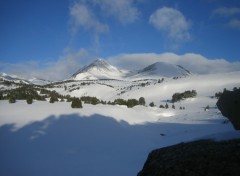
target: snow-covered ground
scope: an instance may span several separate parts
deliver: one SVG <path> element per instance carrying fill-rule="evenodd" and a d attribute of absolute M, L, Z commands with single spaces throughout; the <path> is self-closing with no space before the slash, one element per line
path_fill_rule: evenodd
<path fill-rule="evenodd" d="M 149 152 L 154 149 L 182 142 L 196 139 L 213 137 L 222 133 L 227 134 L 233 137 L 237 134 L 230 123 L 225 123 L 225 118 L 219 113 L 217 109 L 213 108 L 208 111 L 197 107 L 184 110 L 175 110 L 171 109 L 165 110 L 155 107 L 153 108 L 149 107 L 137 106 L 133 108 L 128 108 L 124 106 L 98 105 L 84 105 L 83 109 L 72 109 L 69 102 L 60 102 L 52 104 L 45 102 L 35 101 L 32 105 L 28 105 L 25 101 L 17 101 L 16 104 L 10 104 L 6 101 L 0 101 L 0 139 L 1 143 L 0 148 L 0 175 L 37 175 L 41 176 L 60 175 L 76 175 L 93 176 L 97 175 L 118 176 L 129 176 L 136 175 L 143 165 Z M 194 100 L 205 105 L 207 100 L 210 104 L 217 100 L 204 99 Z"/>
<path fill-rule="evenodd" d="M 13 104 L 9 104 L 8 101 L 0 101 L 0 175 L 9 175 L 13 176 L 18 175 L 50 176 L 55 175 L 61 176 L 72 175 L 97 176 L 101 175 L 110 176 L 129 176 L 136 175 L 141 169 L 150 151 L 156 148 L 172 145 L 177 143 L 199 139 L 213 138 L 222 139 L 240 137 L 239 132 L 235 132 L 231 124 L 221 114 L 215 106 L 217 99 L 212 97 L 216 92 L 221 91 L 225 88 L 230 89 L 240 86 L 240 72 L 233 73 L 208 75 L 194 75 L 175 80 L 171 78 L 167 78 L 161 83 L 157 83 L 156 80 L 144 80 L 133 82 L 130 80 L 104 80 L 92 82 L 92 84 L 81 85 L 82 81 L 76 82 L 70 82 L 61 84 L 51 89 L 63 94 L 69 94 L 73 96 L 95 96 L 104 100 L 113 100 L 116 98 L 134 98 L 145 97 L 147 106 L 152 100 L 157 106 L 156 107 L 142 106 L 136 106 L 132 108 L 116 105 L 93 105 L 83 104 L 83 109 L 72 109 L 69 102 L 57 102 L 52 104 L 46 101 L 34 101 L 32 105 L 28 105 L 25 101 L 18 101 Z M 193 89 L 197 91 L 197 97 L 184 100 L 175 104 L 176 109 L 172 109 L 169 101 L 174 93 Z M 169 105 L 170 109 L 160 109 L 159 104 L 165 105 L 167 101 Z M 150 83 L 142 87 L 137 85 L 145 82 Z M 203 109 L 209 104 L 210 108 L 207 112 Z M 180 105 L 185 107 L 185 110 L 179 110 Z M 70 92 L 69 90 L 80 87 Z"/>

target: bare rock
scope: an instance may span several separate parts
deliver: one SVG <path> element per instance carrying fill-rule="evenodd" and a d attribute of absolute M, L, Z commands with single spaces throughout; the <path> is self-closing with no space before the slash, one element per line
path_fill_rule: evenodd
<path fill-rule="evenodd" d="M 221 112 L 223 116 L 227 117 L 230 121 L 236 130 L 240 130 L 240 89 L 236 89 L 238 90 L 230 91 L 224 91 L 220 98 L 219 99 L 217 103 L 217 106 Z"/>
<path fill-rule="evenodd" d="M 208 140 L 204 140 L 187 143 L 183 143 L 172 146 L 159 149 L 155 150 L 150 153 L 146 162 L 142 170 L 138 174 L 138 176 L 202 176 L 238 176 L 240 172 L 240 166 L 239 168 L 240 158 L 240 139 L 235 139 L 235 140 L 216 142 Z"/>

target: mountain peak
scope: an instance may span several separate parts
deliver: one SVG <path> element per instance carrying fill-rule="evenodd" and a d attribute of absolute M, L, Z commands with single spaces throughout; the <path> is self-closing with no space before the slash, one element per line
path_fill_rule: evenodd
<path fill-rule="evenodd" d="M 157 76 L 169 77 L 184 76 L 188 76 L 192 73 L 183 67 L 179 65 L 176 65 L 163 62 L 156 62 L 146 67 L 138 72 L 139 75 L 146 76 L 154 75 Z"/>
<path fill-rule="evenodd" d="M 93 61 L 89 66 L 103 67 L 107 67 L 112 66 L 104 60 L 102 59 L 97 59 Z"/>
<path fill-rule="evenodd" d="M 106 61 L 102 59 L 97 59 L 90 63 L 90 64 L 85 66 L 78 71 L 74 74 L 73 74 L 72 78 L 76 80 L 89 79 L 117 79 L 121 77 L 122 73 L 122 71 L 115 67 L 111 65 Z"/>

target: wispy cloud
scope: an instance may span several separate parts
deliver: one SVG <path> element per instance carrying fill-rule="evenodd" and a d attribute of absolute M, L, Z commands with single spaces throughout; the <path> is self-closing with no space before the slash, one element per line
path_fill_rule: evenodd
<path fill-rule="evenodd" d="M 80 49 L 79 51 L 73 52 L 68 52 L 63 56 L 59 58 L 56 62 L 51 62 L 51 61 L 43 63 L 39 61 L 30 61 L 32 60 L 22 63 L 4 63 L 0 62 L 0 71 L 5 72 L 18 75 L 29 79 L 30 78 L 34 77 L 46 79 L 51 80 L 62 80 L 68 78 L 76 71 L 84 65 L 85 65 L 90 58 L 89 54 L 88 53 L 85 49 Z"/>
<path fill-rule="evenodd" d="M 105 23 L 101 22 L 101 18 L 105 17 L 110 18 L 112 18 L 116 20 L 122 24 L 127 24 L 135 22 L 139 17 L 140 13 L 139 9 L 134 5 L 134 1 L 137 1 L 135 0 L 121 0 L 117 1 L 109 0 L 94 0 L 90 1 L 82 0 L 78 0 L 73 3 L 70 7 L 70 16 L 71 18 L 73 31 L 76 32 L 79 28 L 83 28 L 89 30 L 93 30 L 98 33 L 100 33 L 107 32 L 109 29 L 109 25 Z"/>
<path fill-rule="evenodd" d="M 228 26 L 232 28 L 240 30 L 240 19 L 235 19 L 237 18 L 233 19 L 230 21 L 229 20 Z"/>
<path fill-rule="evenodd" d="M 134 22 L 139 19 L 140 12 L 135 3 L 138 3 L 138 0 L 121 0 L 117 1 L 109 0 L 90 0 L 92 1 L 84 0 L 74 0 L 72 4 L 70 5 L 69 10 L 71 29 L 71 35 L 70 44 L 77 40 L 78 34 L 83 34 L 82 31 L 90 33 L 90 39 L 93 43 L 91 48 L 94 52 L 98 52 L 100 45 L 101 47 L 100 38 L 103 33 L 107 33 L 111 30 L 111 26 L 112 20 L 122 25 L 126 25 Z"/>
<path fill-rule="evenodd" d="M 190 39 L 191 37 L 189 30 L 191 25 L 190 24 L 190 23 L 180 11 L 176 9 L 167 7 L 162 7 L 154 12 L 150 17 L 149 19 L 149 23 L 151 24 L 157 29 L 161 32 L 165 33 L 171 40 L 178 41 L 186 41 Z"/>
<path fill-rule="evenodd" d="M 136 6 L 134 6 L 134 0 L 120 0 L 116 1 L 110 0 L 93 0 L 94 3 L 100 6 L 101 9 L 103 13 L 107 14 L 109 17 L 113 17 L 123 24 L 133 23 L 134 22 L 139 18 L 140 12 Z"/>
<path fill-rule="evenodd" d="M 240 62 L 231 63 L 223 59 L 210 59 L 198 54 L 191 53 L 187 53 L 183 55 L 179 55 L 172 53 L 165 53 L 161 54 L 151 53 L 139 53 L 137 54 L 123 54 L 109 58 L 108 59 L 109 62 L 122 68 L 133 70 L 142 69 L 142 68 L 147 66 L 156 62 L 165 62 L 171 64 L 180 65 L 184 67 L 194 73 L 199 74 L 223 73 L 225 72 L 240 71 Z"/>
<path fill-rule="evenodd" d="M 222 7 L 218 8 L 214 10 L 213 9 L 212 15 L 213 17 L 217 17 L 224 18 L 224 20 L 227 20 L 224 23 L 224 25 L 233 29 L 235 29 L 239 30 L 240 28 L 240 8 L 236 7 Z"/>
<path fill-rule="evenodd" d="M 92 30 L 97 33 L 101 33 L 109 31 L 108 30 L 108 25 L 100 22 L 95 15 L 87 5 L 82 3 L 77 3 L 75 2 L 70 8 L 70 14 L 72 25 L 72 29 L 73 33 L 75 33 L 81 28 L 83 28 L 87 30 Z"/>
<path fill-rule="evenodd" d="M 235 14 L 240 14 L 240 8 L 234 7 L 222 7 L 215 9 L 212 13 L 213 15 L 218 16 L 223 16 L 227 17 L 237 15 Z"/>

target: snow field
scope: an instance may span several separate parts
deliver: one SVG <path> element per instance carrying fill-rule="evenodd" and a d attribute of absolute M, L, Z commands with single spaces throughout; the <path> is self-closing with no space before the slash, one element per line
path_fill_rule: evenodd
<path fill-rule="evenodd" d="M 155 84 L 156 81 L 148 81 L 152 83 L 144 87 L 135 86 L 130 89 L 126 88 L 139 83 L 130 80 L 126 81 L 110 80 L 101 80 L 97 81 L 93 84 L 81 86 L 77 85 L 75 90 L 69 93 L 69 87 L 75 84 L 81 84 L 82 81 L 61 84 L 59 88 L 50 88 L 62 94 L 74 96 L 95 96 L 103 100 L 112 101 L 117 98 L 127 99 L 145 97 L 147 107 L 143 106 L 136 106 L 133 108 L 117 105 L 95 105 L 83 104 L 83 109 L 72 109 L 70 103 L 66 102 L 56 102 L 52 104 L 46 101 L 35 101 L 30 106 L 24 101 L 18 101 L 13 104 L 9 104 L 8 101 L 0 101 L 0 175 L 25 175 L 46 176 L 57 175 L 61 176 L 72 175 L 76 175 L 93 176 L 97 175 L 116 176 L 129 176 L 136 175 L 141 169 L 146 159 L 149 152 L 154 149 L 192 140 L 201 139 L 218 138 L 216 139 L 239 138 L 240 136 L 233 128 L 231 124 L 223 117 L 216 107 L 217 98 L 211 98 L 216 92 L 221 91 L 225 88 L 232 90 L 232 87 L 240 87 L 240 72 L 233 73 L 208 75 L 195 75 L 175 80 L 167 77 L 164 82 L 159 84 Z M 176 110 L 171 108 L 172 104 L 169 101 L 174 93 L 187 91 L 185 90 L 196 90 L 198 94 L 196 98 L 191 98 L 175 103 Z M 159 104 L 165 105 L 167 102 L 169 105 L 169 109 L 160 109 Z M 149 107 L 148 104 L 153 101 L 157 107 Z M 203 109 L 209 104 L 210 108 L 207 112 Z M 125 93 L 119 94 L 123 89 L 127 90 Z M 185 110 L 179 110 L 180 106 L 185 107 Z M 65 92 L 64 86 L 65 84 L 68 88 Z"/>

